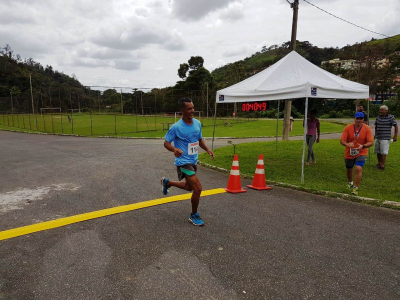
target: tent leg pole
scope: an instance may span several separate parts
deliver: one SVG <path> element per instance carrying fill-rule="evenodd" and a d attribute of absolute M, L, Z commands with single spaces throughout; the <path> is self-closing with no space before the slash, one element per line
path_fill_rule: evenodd
<path fill-rule="evenodd" d="M 215 106 L 214 119 L 213 135 L 212 142 L 212 149 L 211 151 L 215 150 L 214 149 L 214 140 L 215 134 L 216 118 L 217 106 L 217 102 L 215 102 Z"/>
<path fill-rule="evenodd" d="M 304 182 L 304 166 L 305 152 L 306 140 L 307 126 L 307 122 L 308 104 L 308 97 L 306 97 L 305 110 L 304 127 L 303 145 L 302 165 L 301 183 L 302 185 Z"/>
<path fill-rule="evenodd" d="M 280 100 L 278 100 L 277 118 L 276 133 L 276 152 L 278 152 L 278 132 L 279 118 L 279 114 L 280 110 L 279 112 L 280 106 Z"/>

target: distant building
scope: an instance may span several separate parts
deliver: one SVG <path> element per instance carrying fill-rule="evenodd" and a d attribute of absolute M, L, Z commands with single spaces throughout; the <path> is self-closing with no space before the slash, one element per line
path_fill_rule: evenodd
<path fill-rule="evenodd" d="M 323 66 L 329 63 L 329 64 L 333 65 L 335 69 L 339 69 L 350 70 L 359 68 L 360 66 L 360 62 L 356 60 L 342 60 L 339 58 L 335 58 L 335 59 L 327 61 L 322 61 L 321 66 Z M 389 59 L 388 58 L 384 58 L 380 60 L 379 60 L 374 63 L 374 67 L 378 69 L 381 69 L 385 67 L 390 65 Z M 366 67 L 366 62 L 361 62 L 361 67 Z M 365 58 L 368 60 L 368 57 Z"/>
<path fill-rule="evenodd" d="M 347 70 L 350 69 L 354 69 L 359 66 L 359 63 L 355 60 L 340 60 L 340 58 L 335 58 L 335 59 L 327 61 L 322 61 L 321 65 L 323 66 L 329 63 L 330 64 L 334 65 L 334 68 L 337 69 L 343 69 Z"/>
<path fill-rule="evenodd" d="M 374 64 L 377 69 L 381 69 L 387 66 L 389 66 L 390 62 L 389 64 L 389 60 L 388 58 L 384 58 L 384 59 L 376 61 L 375 64 Z"/>

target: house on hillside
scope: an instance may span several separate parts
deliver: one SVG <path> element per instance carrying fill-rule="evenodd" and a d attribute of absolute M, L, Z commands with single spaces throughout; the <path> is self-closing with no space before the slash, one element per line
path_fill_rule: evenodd
<path fill-rule="evenodd" d="M 339 58 L 335 58 L 335 59 L 327 61 L 322 61 L 321 66 L 323 66 L 329 63 L 330 64 L 334 65 L 334 68 L 337 69 L 346 69 L 344 70 L 354 69 L 358 67 L 359 65 L 358 61 L 354 60 L 342 60 Z"/>
<path fill-rule="evenodd" d="M 389 59 L 388 58 L 384 58 L 380 60 L 378 60 L 374 63 L 376 64 L 374 64 L 377 69 L 381 69 L 385 67 L 390 65 Z"/>

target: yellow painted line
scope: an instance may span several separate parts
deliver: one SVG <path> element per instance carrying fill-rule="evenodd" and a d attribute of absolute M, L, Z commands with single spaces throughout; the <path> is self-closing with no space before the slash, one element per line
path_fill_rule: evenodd
<path fill-rule="evenodd" d="M 187 194 L 185 194 L 162 198 L 116 207 L 82 214 L 49 221 L 12 229 L 3 231 L 0 232 L 0 241 L 20 236 L 64 226 L 80 222 L 111 215 L 135 210 L 139 209 L 183 200 L 187 200 L 191 198 L 192 192 Z M 220 188 L 211 190 L 203 191 L 201 197 L 208 196 L 227 192 L 224 189 Z"/>

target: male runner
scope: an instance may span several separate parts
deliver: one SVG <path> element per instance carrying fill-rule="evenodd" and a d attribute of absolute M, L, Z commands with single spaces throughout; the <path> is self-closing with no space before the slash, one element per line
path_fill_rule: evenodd
<path fill-rule="evenodd" d="M 197 211 L 202 190 L 202 186 L 196 174 L 197 171 L 198 145 L 203 149 L 214 159 L 214 153 L 208 149 L 202 136 L 201 124 L 197 119 L 193 118 L 194 112 L 194 106 L 190 98 L 181 98 L 179 102 L 182 119 L 170 127 L 165 137 L 164 147 L 168 150 L 174 153 L 178 176 L 179 181 L 170 181 L 168 178 L 162 177 L 161 180 L 164 195 L 167 195 L 171 185 L 189 191 L 193 191 L 191 199 L 192 211 L 189 220 L 193 225 L 202 226 L 204 223 Z M 184 177 L 186 182 L 180 182 Z M 174 145 L 171 144 L 173 141 Z"/>
<path fill-rule="evenodd" d="M 368 152 L 367 148 L 371 147 L 373 143 L 373 138 L 371 128 L 367 125 L 364 124 L 364 114 L 358 111 L 355 115 L 354 123 L 346 126 L 340 139 L 341 144 L 346 147 L 345 152 L 345 162 L 347 173 L 348 183 L 349 181 L 348 188 L 352 189 L 351 194 L 358 195 L 358 188 L 362 178 L 362 171 Z M 353 168 L 355 164 L 355 168 L 354 185 L 353 182 Z"/>

